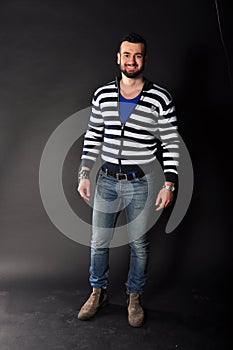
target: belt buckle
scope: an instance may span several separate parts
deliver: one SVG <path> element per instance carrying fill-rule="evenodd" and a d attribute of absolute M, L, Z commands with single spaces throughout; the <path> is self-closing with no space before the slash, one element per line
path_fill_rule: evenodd
<path fill-rule="evenodd" d="M 116 176 L 117 180 L 126 180 L 127 182 L 128 178 L 127 174 L 121 173 L 116 173 Z M 125 177 L 121 179 L 120 178 L 120 177 Z"/>

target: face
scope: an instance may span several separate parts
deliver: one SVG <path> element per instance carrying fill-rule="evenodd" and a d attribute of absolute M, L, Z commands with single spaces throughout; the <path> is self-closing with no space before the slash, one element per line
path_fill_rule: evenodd
<path fill-rule="evenodd" d="M 126 77 L 130 78 L 134 78 L 138 76 L 143 72 L 144 68 L 145 61 L 144 50 L 144 44 L 142 43 L 131 43 L 127 41 L 123 41 L 121 45 L 120 50 L 117 55 L 117 62 L 119 65 L 121 71 Z"/>

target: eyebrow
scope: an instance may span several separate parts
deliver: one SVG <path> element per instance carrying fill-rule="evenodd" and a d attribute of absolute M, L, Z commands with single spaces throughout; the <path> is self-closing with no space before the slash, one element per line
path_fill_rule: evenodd
<path fill-rule="evenodd" d="M 125 51 L 123 52 L 121 53 L 123 54 L 130 54 L 130 52 Z M 139 55 L 137 54 L 143 55 L 143 53 L 141 52 L 136 52 L 135 55 Z"/>

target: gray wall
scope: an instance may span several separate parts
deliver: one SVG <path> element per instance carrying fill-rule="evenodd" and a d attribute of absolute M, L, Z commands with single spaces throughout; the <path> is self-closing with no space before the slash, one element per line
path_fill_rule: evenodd
<path fill-rule="evenodd" d="M 123 1 L 112 2 L 100 1 L 96 2 L 58 1 L 17 1 L 10 0 L 0 2 L 0 43 L 1 47 L 0 64 L 0 116 L 1 120 L 0 151 L 1 172 L 0 177 L 0 286 L 19 285 L 61 286 L 68 285 L 80 289 L 88 289 L 89 248 L 73 241 L 61 233 L 50 221 L 44 209 L 39 192 L 39 164 L 44 147 L 50 135 L 61 122 L 74 113 L 89 106 L 92 94 L 97 86 L 113 79 L 117 71 L 115 56 L 118 39 L 128 31 L 137 31 L 147 38 L 149 49 L 149 58 L 145 75 L 168 89 L 175 99 L 181 134 L 189 150 L 194 167 L 195 183 L 193 198 L 184 220 L 172 234 L 166 236 L 164 229 L 168 214 L 164 213 L 158 224 L 152 231 L 151 257 L 149 271 L 149 279 L 146 292 L 149 296 L 158 288 L 164 288 L 180 282 L 191 288 L 199 287 L 221 289 L 222 285 L 228 283 L 227 275 L 232 272 L 231 259 L 231 240 L 230 230 L 228 188 L 230 170 L 225 158 L 229 153 L 231 100 L 229 65 L 222 45 L 214 0 L 137 2 L 130 5 Z M 68 155 L 64 168 L 64 186 L 70 202 L 82 211 L 88 211 L 87 207 L 81 205 L 79 196 L 75 191 L 81 144 L 77 142 Z M 117 299 L 118 291 L 124 292 L 124 282 L 127 274 L 128 246 L 111 249 L 111 270 L 112 292 Z M 229 9 L 226 2 L 220 1 L 219 8 L 221 23 L 228 54 L 231 60 Z"/>

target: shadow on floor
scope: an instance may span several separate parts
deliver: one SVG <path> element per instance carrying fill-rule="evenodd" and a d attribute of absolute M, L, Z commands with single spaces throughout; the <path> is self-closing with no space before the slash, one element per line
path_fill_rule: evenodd
<path fill-rule="evenodd" d="M 108 349 L 163 350 L 167 349 L 188 350 L 201 350 L 230 349 L 225 330 L 223 319 L 203 317 L 196 315 L 190 314 L 188 310 L 180 312 L 172 312 L 161 310 L 145 310 L 146 316 L 146 322 L 142 328 L 133 328 L 128 325 L 125 306 L 110 304 L 106 306 L 90 321 L 79 321 L 75 316 L 79 308 L 86 299 L 87 295 L 77 290 L 54 290 L 50 291 L 40 290 L 1 290 L 0 295 L 0 350 L 64 350 L 85 349 L 90 350 Z"/>

